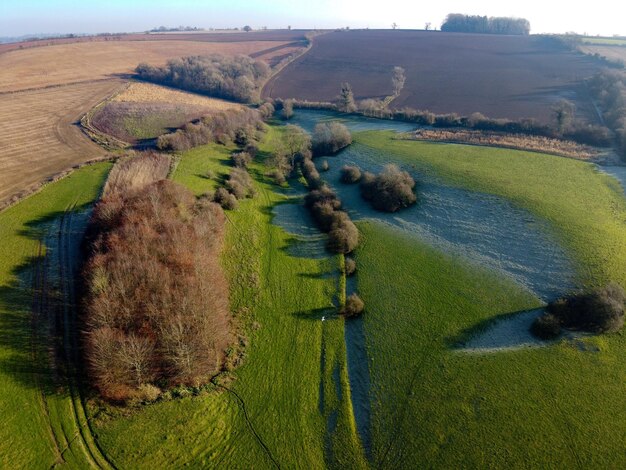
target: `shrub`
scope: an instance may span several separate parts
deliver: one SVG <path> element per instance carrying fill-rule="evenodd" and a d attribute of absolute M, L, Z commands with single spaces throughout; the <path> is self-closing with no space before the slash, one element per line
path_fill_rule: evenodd
<path fill-rule="evenodd" d="M 248 197 L 253 197 L 255 193 L 253 181 L 252 179 L 246 170 L 241 168 L 234 168 L 231 172 L 228 180 L 226 183 L 226 189 L 238 199 L 242 199 Z"/>
<path fill-rule="evenodd" d="M 275 110 L 274 105 L 270 102 L 264 102 L 259 108 L 259 112 L 260 112 L 263 119 L 266 120 L 270 119 L 274 114 Z"/>
<path fill-rule="evenodd" d="M 556 315 L 550 313 L 546 313 L 536 318 L 531 326 L 531 333 L 541 339 L 546 340 L 554 339 L 560 335 L 561 331 L 561 325 L 560 321 Z"/>
<path fill-rule="evenodd" d="M 245 169 L 250 164 L 252 160 L 252 156 L 247 152 L 236 152 L 231 155 L 231 158 L 235 167 Z"/>
<path fill-rule="evenodd" d="M 339 122 L 331 122 L 329 123 L 319 123 L 315 126 L 312 139 L 312 148 L 314 156 L 331 155 L 346 147 L 352 143 L 352 137 L 347 127 Z"/>
<path fill-rule="evenodd" d="M 395 212 L 400 209 L 407 207 L 416 202 L 417 198 L 413 190 L 415 186 L 415 182 L 411 176 L 406 172 L 402 171 L 395 165 L 387 165 L 379 175 L 375 176 L 367 172 L 361 177 L 361 193 L 363 198 L 369 201 L 375 209 L 387 212 Z"/>
<path fill-rule="evenodd" d="M 624 312 L 626 297 L 624 290 L 618 284 L 612 283 L 602 288 L 598 288 L 587 293 L 579 294 L 555 301 L 548 305 L 547 312 L 557 318 L 564 327 L 598 333 L 607 333 L 620 331 L 624 324 Z"/>
<path fill-rule="evenodd" d="M 274 181 L 277 185 L 282 185 L 286 183 L 286 178 L 284 172 L 279 169 L 274 169 L 268 174 Z"/>
<path fill-rule="evenodd" d="M 349 184 L 353 184 L 358 182 L 361 178 L 361 170 L 356 166 L 352 166 L 346 165 L 341 168 L 340 180 L 342 183 Z"/>
<path fill-rule="evenodd" d="M 352 276 L 356 271 L 356 261 L 353 259 L 355 258 L 347 257 L 345 259 L 345 272 L 346 276 Z"/>
<path fill-rule="evenodd" d="M 358 246 L 359 238 L 359 233 L 357 228 L 351 220 L 346 212 L 340 211 L 334 211 L 332 218 L 331 227 L 329 233 L 328 248 L 333 252 L 346 254 L 351 252 Z"/>
<path fill-rule="evenodd" d="M 323 160 L 321 166 L 321 170 L 325 172 L 329 170 L 329 164 L 327 160 Z"/>
<path fill-rule="evenodd" d="M 284 120 L 288 120 L 292 118 L 294 114 L 293 107 L 293 100 L 287 100 L 283 102 L 283 105 L 281 113 L 281 118 Z"/>
<path fill-rule="evenodd" d="M 220 205 L 223 209 L 228 210 L 235 210 L 238 205 L 237 198 L 232 194 L 225 188 L 218 188 L 214 195 L 214 202 Z"/>
<path fill-rule="evenodd" d="M 341 314 L 347 317 L 355 317 L 360 315 L 364 310 L 364 303 L 362 299 L 355 293 L 354 293 L 347 297 L 345 305 L 341 310 Z"/>

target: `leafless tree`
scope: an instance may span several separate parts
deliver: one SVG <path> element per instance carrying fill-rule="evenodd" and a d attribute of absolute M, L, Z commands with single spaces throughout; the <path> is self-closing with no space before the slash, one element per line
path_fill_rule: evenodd
<path fill-rule="evenodd" d="M 392 82 L 394 96 L 398 96 L 402 90 L 404 86 L 406 79 L 405 73 L 405 69 L 399 66 L 395 66 L 393 69 Z"/>

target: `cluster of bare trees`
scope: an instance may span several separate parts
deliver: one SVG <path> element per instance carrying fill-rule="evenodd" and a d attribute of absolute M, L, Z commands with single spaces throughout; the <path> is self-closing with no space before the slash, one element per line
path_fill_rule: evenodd
<path fill-rule="evenodd" d="M 607 71 L 609 70 L 598 73 L 589 81 L 589 85 L 594 97 L 599 103 L 602 109 L 604 119 L 616 134 L 621 157 L 626 159 L 626 74 L 619 71 Z"/>
<path fill-rule="evenodd" d="M 332 155 L 338 152 L 352 143 L 352 137 L 350 132 L 346 126 L 336 121 L 326 123 L 317 123 L 314 129 L 312 139 L 312 151 L 315 156 Z"/>
<path fill-rule="evenodd" d="M 89 241 L 90 256 L 85 268 L 87 291 L 85 302 L 85 349 L 89 372 L 95 386 L 108 399 L 122 401 L 135 397 L 146 387 L 196 386 L 209 380 L 222 366 L 224 351 L 231 339 L 228 305 L 228 285 L 219 262 L 224 227 L 224 214 L 219 206 L 204 199 L 198 200 L 187 189 L 163 179 L 129 195 L 119 192 L 110 192 L 96 206 L 90 226 Z"/>
<path fill-rule="evenodd" d="M 448 14 L 445 20 L 441 27 L 441 31 L 446 32 L 478 33 L 485 34 L 520 35 L 528 35 L 530 32 L 530 24 L 528 20 L 521 18 L 499 17 L 491 17 L 475 15 L 453 14 Z"/>
<path fill-rule="evenodd" d="M 159 136 L 157 140 L 157 149 L 169 151 L 183 151 L 197 146 L 215 142 L 226 144 L 234 142 L 241 146 L 251 141 L 258 140 L 258 134 L 264 130 L 263 117 L 269 113 L 269 109 L 259 110 L 244 108 L 240 109 L 232 109 L 209 115 L 193 122 L 188 123 L 174 132 Z"/>
<path fill-rule="evenodd" d="M 417 198 L 414 192 L 415 182 L 413 178 L 405 171 L 400 170 L 397 165 L 391 164 L 387 164 L 379 175 L 375 175 L 369 172 L 365 172 L 361 177 L 360 182 L 361 195 L 365 199 L 377 210 L 388 212 L 395 212 L 403 208 L 410 206 L 416 202 Z"/>
<path fill-rule="evenodd" d="M 208 56 L 193 56 L 170 60 L 165 66 L 159 67 L 153 66 L 143 63 L 138 65 L 135 71 L 140 79 L 171 86 L 216 97 L 243 102 L 251 102 L 259 100 L 259 88 L 265 78 L 269 76 L 270 70 L 268 65 L 262 61 L 256 61 L 247 56 L 226 56 L 216 54 Z"/>
<path fill-rule="evenodd" d="M 273 175 L 276 181 L 281 184 L 291 175 L 296 168 L 298 163 L 311 158 L 311 139 L 307 132 L 300 127 L 295 125 L 286 125 L 280 140 L 272 156 L 267 160 L 267 164 L 274 169 Z"/>

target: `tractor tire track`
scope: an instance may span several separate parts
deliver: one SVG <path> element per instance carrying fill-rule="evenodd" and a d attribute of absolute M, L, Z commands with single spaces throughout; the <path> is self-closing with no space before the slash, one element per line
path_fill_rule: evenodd
<path fill-rule="evenodd" d="M 74 283 L 75 279 L 76 254 L 78 249 L 76 237 L 82 239 L 82 234 L 73 233 L 76 204 L 72 204 L 61 217 L 56 238 L 56 247 L 58 255 L 59 285 L 61 292 L 60 306 L 61 314 L 62 347 L 63 351 L 62 357 L 65 364 L 67 385 L 72 419 L 77 430 L 75 435 L 71 437 L 67 436 L 67 447 L 63 452 L 69 449 L 72 444 L 78 440 L 79 446 L 83 451 L 85 458 L 93 468 L 106 469 L 114 469 L 115 467 L 107 458 L 97 444 L 92 432 L 85 408 L 78 378 L 78 347 L 76 335 L 76 299 Z"/>
<path fill-rule="evenodd" d="M 259 444 L 276 468 L 281 469 L 280 465 L 273 455 L 271 451 L 256 430 L 250 418 L 244 401 L 239 394 L 238 394 L 233 390 L 223 385 L 214 382 L 216 386 L 223 389 L 233 395 L 241 408 L 243 412 L 245 420 L 250 430 Z"/>

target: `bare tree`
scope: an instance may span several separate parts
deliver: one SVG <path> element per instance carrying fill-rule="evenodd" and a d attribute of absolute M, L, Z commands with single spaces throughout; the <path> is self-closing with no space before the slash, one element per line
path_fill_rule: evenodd
<path fill-rule="evenodd" d="M 402 90 L 404 86 L 406 78 L 405 73 L 405 69 L 399 66 L 395 66 L 393 70 L 392 81 L 394 96 L 398 96 Z"/>
<path fill-rule="evenodd" d="M 356 106 L 352 89 L 349 83 L 341 83 L 340 102 L 340 110 L 344 112 L 350 113 L 356 111 Z"/>
<path fill-rule="evenodd" d="M 397 24 L 395 21 L 393 24 L 392 22 L 392 26 L 391 24 L 393 30 L 395 30 L 397 28 Z"/>
<path fill-rule="evenodd" d="M 552 109 L 554 118 L 557 126 L 558 132 L 562 134 L 569 127 L 573 120 L 575 113 L 575 104 L 568 100 L 562 99 L 555 104 Z"/>
<path fill-rule="evenodd" d="M 425 30 L 428 31 L 430 30 L 431 26 L 431 22 L 426 22 L 425 25 Z"/>

